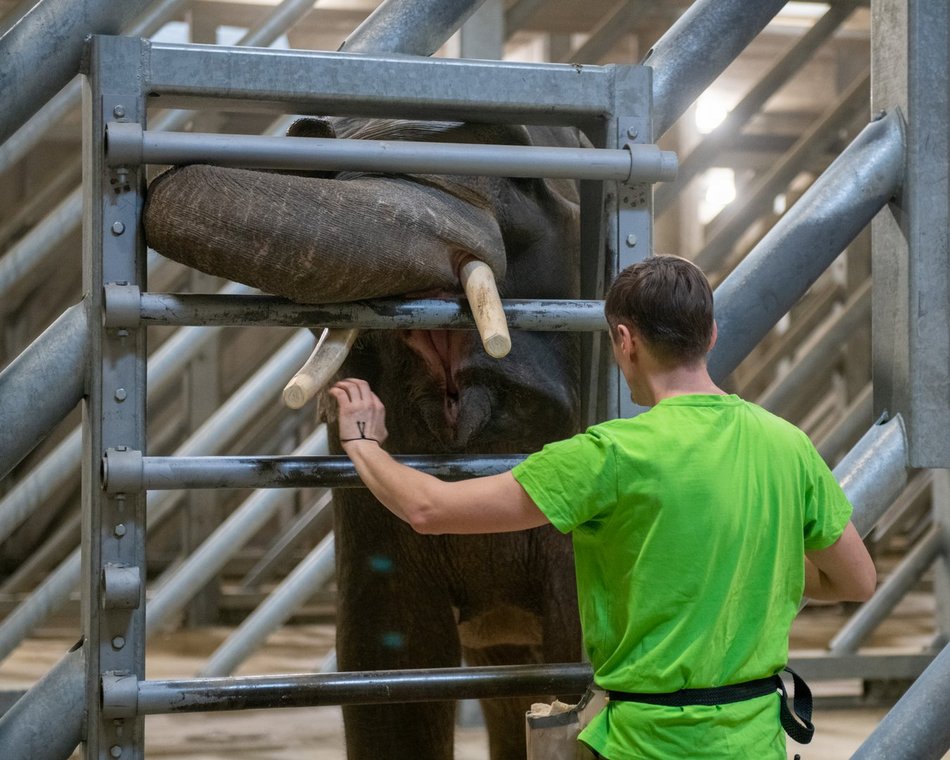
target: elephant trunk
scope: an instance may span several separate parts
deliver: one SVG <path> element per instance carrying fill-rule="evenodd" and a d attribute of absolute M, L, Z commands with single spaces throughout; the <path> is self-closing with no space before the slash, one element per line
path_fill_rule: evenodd
<path fill-rule="evenodd" d="M 304 303 L 329 303 L 409 294 L 437 290 L 459 291 L 459 266 L 471 256 L 488 264 L 498 279 L 504 278 L 506 263 L 501 231 L 485 194 L 468 185 L 460 193 L 445 192 L 452 182 L 425 178 L 361 175 L 344 179 L 325 179 L 193 164 L 169 171 L 152 183 L 144 216 L 147 243 L 157 251 L 184 264 Z"/>

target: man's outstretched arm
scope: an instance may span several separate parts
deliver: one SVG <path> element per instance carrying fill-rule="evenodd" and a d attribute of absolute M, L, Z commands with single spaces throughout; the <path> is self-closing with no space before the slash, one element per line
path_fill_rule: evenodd
<path fill-rule="evenodd" d="M 387 436 L 384 406 L 365 381 L 346 378 L 328 391 L 338 401 L 340 436 L 342 445 L 364 483 L 382 504 L 420 533 L 480 533 L 513 531 L 536 527 L 548 523 L 547 519 L 510 472 L 457 482 L 445 482 L 397 462 L 380 446 Z"/>

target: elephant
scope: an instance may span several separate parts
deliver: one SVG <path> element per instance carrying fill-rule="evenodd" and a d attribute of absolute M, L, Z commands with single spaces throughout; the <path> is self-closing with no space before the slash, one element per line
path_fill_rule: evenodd
<path fill-rule="evenodd" d="M 387 175 L 362 172 L 256 171 L 200 165 L 173 168 L 150 184 L 144 217 L 147 242 L 156 250 L 183 263 L 303 303 L 327 303 L 396 296 L 458 296 L 460 261 L 473 257 L 490 265 L 503 298 L 578 298 L 579 294 L 579 191 L 575 181 L 434 175 Z M 337 654 L 341 671 L 484 665 L 580 661 L 581 645 L 571 541 L 549 525 L 524 532 L 473 536 L 417 535 L 361 489 L 339 489 L 334 497 L 338 573 Z M 516 332 L 507 358 L 487 357 L 474 331 L 411 330 L 362 332 L 340 373 L 368 380 L 386 406 L 389 452 L 438 455 L 527 453 L 579 431 L 579 338 L 566 333 Z M 452 757 L 455 702 L 344 707 L 348 758 L 402 758 L 442 760 Z M 574 128 L 345 118 L 296 121 L 289 134 L 297 136 L 580 147 L 590 143 Z M 525 757 L 524 714 L 530 703 L 552 696 L 483 700 L 492 760 Z"/>

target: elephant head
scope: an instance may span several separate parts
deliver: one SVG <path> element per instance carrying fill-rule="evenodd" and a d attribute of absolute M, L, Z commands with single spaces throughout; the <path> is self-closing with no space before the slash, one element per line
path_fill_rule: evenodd
<path fill-rule="evenodd" d="M 578 196 L 576 182 L 554 180 L 435 175 L 388 175 L 367 173 L 271 172 L 193 165 L 173 169 L 152 182 L 144 217 L 147 242 L 156 250 L 187 265 L 303 303 L 327 303 L 397 296 L 448 296 L 460 294 L 459 267 L 472 257 L 489 265 L 503 298 L 566 298 L 578 296 Z M 572 340 L 563 336 L 516 334 L 510 357 L 497 363 L 479 352 L 471 332 L 410 330 L 398 335 L 403 351 L 407 345 L 429 380 L 398 391 L 420 401 L 420 414 L 436 451 L 470 449 L 480 433 L 494 438 L 522 412 L 545 405 L 552 415 L 573 421 L 576 415 L 576 361 Z M 356 119 L 302 119 L 291 128 L 291 135 L 441 142 L 577 146 L 585 140 L 575 129 Z M 363 336 L 357 351 L 378 339 Z M 512 451 L 528 443 L 513 436 Z M 373 353 L 389 350 L 375 345 Z"/>

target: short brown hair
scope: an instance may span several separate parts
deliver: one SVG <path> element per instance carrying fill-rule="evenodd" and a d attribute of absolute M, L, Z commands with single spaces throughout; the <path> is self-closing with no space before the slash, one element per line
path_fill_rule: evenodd
<path fill-rule="evenodd" d="M 713 332 L 713 296 L 709 283 L 702 271 L 694 264 L 680 257 L 669 255 L 655 255 L 622 270 L 608 289 L 605 304 L 605 315 L 613 334 L 620 323 L 635 328 L 647 343 L 652 354 L 662 363 L 672 365 L 691 365 L 703 360 L 709 348 Z"/>

